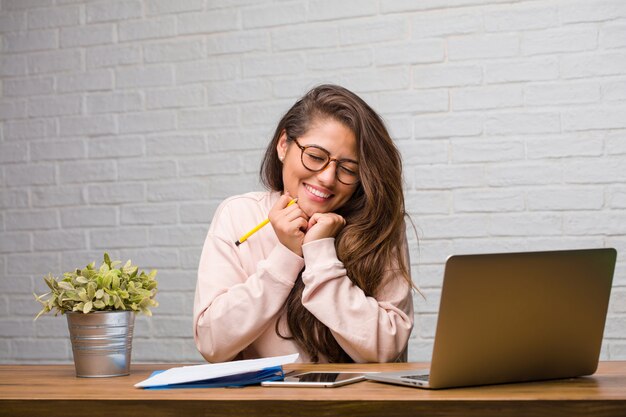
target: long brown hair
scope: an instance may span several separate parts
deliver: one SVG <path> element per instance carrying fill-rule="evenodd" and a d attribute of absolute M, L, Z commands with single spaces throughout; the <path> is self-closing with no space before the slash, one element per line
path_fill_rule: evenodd
<path fill-rule="evenodd" d="M 322 85 L 313 89 L 294 104 L 278 123 L 273 138 L 266 151 L 261 167 L 261 181 L 268 189 L 283 192 L 282 162 L 278 158 L 276 147 L 283 131 L 290 141 L 304 135 L 313 123 L 330 118 L 342 123 L 353 132 L 357 140 L 360 182 L 350 200 L 336 212 L 346 219 L 346 225 L 336 238 L 335 243 L 338 257 L 343 263 L 352 282 L 364 291 L 367 296 L 375 296 L 389 267 L 394 266 L 412 286 L 408 270 L 408 260 L 402 245 L 405 231 L 401 157 L 380 116 L 358 96 L 345 88 L 333 85 Z M 312 361 L 317 362 L 322 354 L 329 362 L 349 362 L 353 361 L 338 344 L 330 330 L 303 306 L 301 300 L 304 287 L 300 274 L 283 308 L 287 309 L 287 322 L 291 337 L 280 335 L 278 321 L 275 329 L 279 336 L 292 339 L 309 355 Z"/>

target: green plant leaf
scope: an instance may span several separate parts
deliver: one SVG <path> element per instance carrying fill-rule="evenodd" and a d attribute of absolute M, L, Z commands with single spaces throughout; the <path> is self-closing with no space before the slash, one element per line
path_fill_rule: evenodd
<path fill-rule="evenodd" d="M 87 292 L 85 288 L 79 288 L 77 292 L 78 295 L 81 301 L 85 302 L 90 301 L 90 299 L 87 294 Z"/>
<path fill-rule="evenodd" d="M 48 276 L 44 277 L 44 281 L 50 289 L 54 291 L 58 284 L 57 282 L 51 274 L 48 274 Z"/>
<path fill-rule="evenodd" d="M 123 310 L 125 310 L 125 308 L 124 303 L 123 303 L 121 298 L 117 295 L 115 297 L 115 308 Z"/>
<path fill-rule="evenodd" d="M 81 271 L 81 275 L 89 279 L 93 279 L 93 278 L 98 276 L 98 271 L 92 270 L 94 269 L 88 269 L 86 268 Z"/>
<path fill-rule="evenodd" d="M 34 292 L 33 294 L 34 296 L 37 301 L 43 304 L 46 301 L 42 301 L 44 297 L 48 296 L 52 293 L 46 293 L 39 296 L 37 296 Z"/>
<path fill-rule="evenodd" d="M 119 276 L 115 275 L 113 275 L 111 287 L 114 290 L 116 290 L 120 288 L 120 280 Z"/>
<path fill-rule="evenodd" d="M 111 289 L 112 281 L 112 276 L 107 274 L 101 279 L 103 280 L 102 284 L 102 288 L 105 289 Z"/>
<path fill-rule="evenodd" d="M 67 291 L 65 294 L 68 300 L 80 302 L 81 300 L 77 292 L 78 291 Z"/>
<path fill-rule="evenodd" d="M 71 311 L 79 311 L 85 313 L 101 310 L 124 310 L 129 309 L 144 314 L 151 315 L 150 307 L 159 306 L 155 299 L 157 291 L 156 269 L 147 274 L 128 260 L 121 268 L 121 261 L 112 261 L 106 253 L 103 262 L 97 269 L 95 261 L 88 264 L 85 268 L 63 273 L 61 278 L 56 278 L 49 274 L 42 279 L 51 291 L 45 294 L 39 295 L 34 294 L 35 300 L 41 304 L 42 308 L 35 318 L 54 310 L 55 315 Z"/>
<path fill-rule="evenodd" d="M 87 297 L 90 299 L 88 300 L 92 300 L 94 299 L 97 287 L 96 283 L 92 281 L 91 281 L 87 283 Z"/>

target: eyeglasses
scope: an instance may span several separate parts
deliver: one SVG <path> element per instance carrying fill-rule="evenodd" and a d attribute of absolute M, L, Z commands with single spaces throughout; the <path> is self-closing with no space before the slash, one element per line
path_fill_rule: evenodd
<path fill-rule="evenodd" d="M 332 161 L 336 161 L 336 177 L 338 181 L 346 185 L 351 185 L 356 184 L 359 180 L 358 163 L 352 160 L 346 159 L 340 159 L 331 158 L 330 152 L 323 148 L 315 145 L 310 145 L 304 146 L 300 145 L 296 139 L 294 139 L 295 144 L 301 149 L 301 161 L 303 165 L 307 170 L 315 172 L 320 172 L 327 168 Z"/>

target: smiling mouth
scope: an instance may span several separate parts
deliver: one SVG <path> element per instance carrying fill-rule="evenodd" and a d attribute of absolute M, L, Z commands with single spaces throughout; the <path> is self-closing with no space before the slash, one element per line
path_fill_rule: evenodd
<path fill-rule="evenodd" d="M 329 194 L 321 192 L 321 191 L 316 189 L 312 187 L 307 184 L 303 184 L 307 191 L 308 191 L 312 194 L 318 197 L 326 199 L 330 198 L 333 194 Z"/>

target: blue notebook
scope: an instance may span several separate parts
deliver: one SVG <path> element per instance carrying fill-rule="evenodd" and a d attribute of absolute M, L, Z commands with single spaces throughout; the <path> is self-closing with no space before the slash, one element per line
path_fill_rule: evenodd
<path fill-rule="evenodd" d="M 149 389 L 190 388 L 196 387 L 200 388 L 215 387 L 239 387 L 256 384 L 266 381 L 280 380 L 284 378 L 282 366 L 297 361 L 298 353 L 284 356 L 206 364 L 178 367 L 153 372 L 151 376 L 143 381 L 136 383 L 134 387 Z"/>
<path fill-rule="evenodd" d="M 241 387 L 259 384 L 265 381 L 284 380 L 284 373 L 281 365 L 257 371 L 211 379 L 191 382 L 147 387 L 145 389 L 159 390 L 166 389 L 189 388 L 210 388 L 233 387 Z M 164 372 L 164 370 L 161 370 L 152 372 L 151 377 Z"/>

